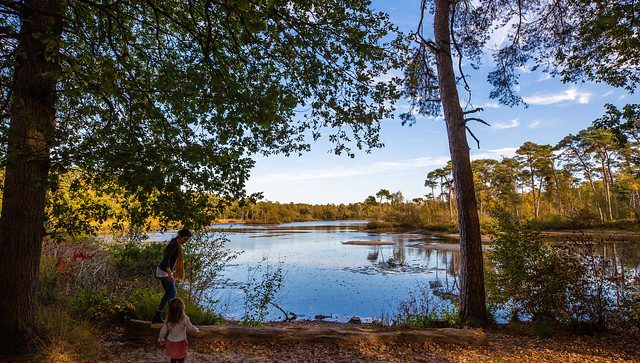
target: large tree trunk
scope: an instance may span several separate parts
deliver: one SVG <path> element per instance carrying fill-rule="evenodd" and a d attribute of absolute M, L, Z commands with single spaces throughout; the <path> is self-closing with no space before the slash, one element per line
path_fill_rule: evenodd
<path fill-rule="evenodd" d="M 44 228 L 44 214 L 47 179 L 50 163 L 49 154 L 55 119 L 55 86 L 58 73 L 56 65 L 58 58 L 62 21 L 53 14 L 60 14 L 60 0 L 29 0 L 24 2 L 12 89 L 6 173 L 0 222 L 0 255 L 2 259 L 0 266 L 0 288 L 4 294 L 0 306 L 0 353 L 16 352 L 24 348 L 35 327 L 36 287 Z"/>
<path fill-rule="evenodd" d="M 452 164 L 453 178 L 457 196 L 458 218 L 460 230 L 461 260 L 460 312 L 462 321 L 468 325 L 477 326 L 483 326 L 487 324 L 483 268 L 483 260 L 480 230 L 476 199 L 464 118 L 460 105 L 451 53 L 450 15 L 451 11 L 451 0 L 435 0 L 434 29 L 437 50 L 436 57 L 439 82 L 439 87 L 447 130 Z"/>

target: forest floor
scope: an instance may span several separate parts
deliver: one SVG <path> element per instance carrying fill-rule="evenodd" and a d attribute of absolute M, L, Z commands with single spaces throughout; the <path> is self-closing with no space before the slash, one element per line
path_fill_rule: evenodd
<path fill-rule="evenodd" d="M 498 326 L 485 330 L 486 338 L 484 344 L 474 345 L 412 340 L 408 342 L 400 341 L 365 341 L 340 344 L 319 336 L 317 340 L 300 342 L 285 342 L 277 339 L 248 342 L 217 337 L 190 339 L 191 354 L 187 362 L 640 362 L 640 341 L 637 334 L 608 333 L 589 336 L 577 336 L 562 332 L 551 337 L 541 337 L 517 333 L 505 327 Z M 124 338 L 124 327 L 120 326 L 104 335 L 102 343 L 103 350 L 99 362 L 166 362 L 163 349 L 156 343 L 148 339 L 141 343 L 133 343 Z M 282 323 L 275 326 L 312 329 L 338 323 L 307 322 Z"/>

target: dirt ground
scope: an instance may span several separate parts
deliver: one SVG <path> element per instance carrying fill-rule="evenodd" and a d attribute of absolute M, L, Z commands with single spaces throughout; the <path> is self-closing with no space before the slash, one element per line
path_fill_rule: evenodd
<path fill-rule="evenodd" d="M 548 338 L 516 334 L 500 327 L 496 327 L 485 330 L 487 338 L 486 345 L 440 344 L 428 341 L 405 343 L 361 343 L 344 345 L 321 340 L 302 343 L 286 343 L 279 341 L 268 341 L 256 343 L 211 339 L 191 339 L 190 344 L 191 355 L 186 362 L 640 362 L 640 340 L 636 334 L 610 333 L 591 336 L 578 336 L 563 334 Z M 102 362 L 167 362 L 162 347 L 149 341 L 142 343 L 133 343 L 123 338 L 122 327 L 104 336 Z M 323 323 L 303 322 L 294 324 L 318 325 Z"/>

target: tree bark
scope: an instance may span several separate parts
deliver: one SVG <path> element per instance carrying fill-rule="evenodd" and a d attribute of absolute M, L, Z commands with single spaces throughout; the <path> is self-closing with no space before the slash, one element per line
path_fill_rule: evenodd
<path fill-rule="evenodd" d="M 457 196 L 458 218 L 460 230 L 461 260 L 460 313 L 463 323 L 473 326 L 485 326 L 487 322 L 484 283 L 483 259 L 479 221 L 468 145 L 466 137 L 466 128 L 463 112 L 460 105 L 451 53 L 451 43 L 450 22 L 452 1 L 448 0 L 435 0 L 434 27 L 435 41 L 437 49 L 435 53 L 437 66 L 439 87 L 447 129 L 452 166 L 453 178 Z"/>
<path fill-rule="evenodd" d="M 23 5 L 12 89 L 6 172 L 0 222 L 0 254 L 3 258 L 0 264 L 0 288 L 3 292 L 3 299 L 0 305 L 0 353 L 10 353 L 23 350 L 34 332 L 36 307 L 37 281 L 41 251 L 41 244 L 44 233 L 45 201 L 50 160 L 49 155 L 55 120 L 56 83 L 58 75 L 57 63 L 62 31 L 62 22 L 59 16 L 62 3 L 58 0 L 26 0 Z"/>

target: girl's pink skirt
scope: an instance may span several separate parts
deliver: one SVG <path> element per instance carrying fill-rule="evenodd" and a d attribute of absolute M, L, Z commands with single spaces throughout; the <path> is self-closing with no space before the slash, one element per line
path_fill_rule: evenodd
<path fill-rule="evenodd" d="M 168 358 L 173 359 L 183 359 L 187 357 L 188 353 L 188 345 L 186 339 L 178 342 L 173 342 L 169 340 L 166 340 L 166 354 Z"/>

